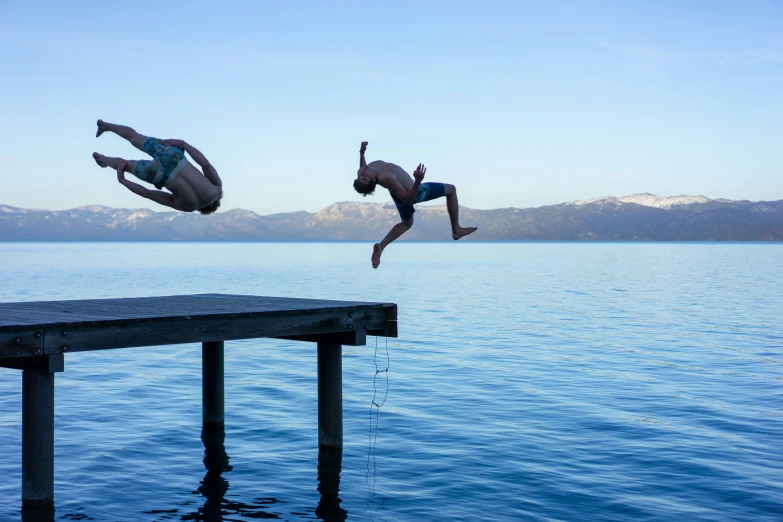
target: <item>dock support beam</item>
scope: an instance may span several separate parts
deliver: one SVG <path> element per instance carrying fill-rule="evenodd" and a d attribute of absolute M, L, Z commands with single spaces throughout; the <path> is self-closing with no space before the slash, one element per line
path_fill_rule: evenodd
<path fill-rule="evenodd" d="M 202 342 L 202 404 L 203 418 L 202 439 L 205 443 L 222 444 L 224 439 L 224 341 Z"/>
<path fill-rule="evenodd" d="M 318 388 L 318 425 L 319 447 L 342 448 L 343 444 L 342 380 L 342 345 L 326 342 L 317 342 Z"/>
<path fill-rule="evenodd" d="M 22 505 L 24 511 L 54 511 L 54 373 L 47 368 L 23 369 L 22 418 Z"/>

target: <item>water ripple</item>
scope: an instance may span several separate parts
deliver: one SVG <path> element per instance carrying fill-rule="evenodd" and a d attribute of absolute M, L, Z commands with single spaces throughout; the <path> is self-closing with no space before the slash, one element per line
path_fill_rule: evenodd
<path fill-rule="evenodd" d="M 200 346 L 186 345 L 67 355 L 65 372 L 56 376 L 56 515 L 58 520 L 413 520 L 780 521 L 783 517 L 783 482 L 778 465 L 783 448 L 783 328 L 779 319 L 783 313 L 783 246 L 752 244 L 434 244 L 395 243 L 378 271 L 367 264 L 368 243 L 263 243 L 259 244 L 137 243 L 1 244 L 0 301 L 114 297 L 215 292 L 398 302 L 400 338 L 389 340 L 389 389 L 384 406 L 370 415 L 376 372 L 373 338 L 367 347 L 343 347 L 344 449 L 341 455 L 318 453 L 316 357 L 313 344 L 253 339 L 226 343 L 226 437 L 218 443 L 201 441 Z M 0 369 L 0 520 L 20 520 L 21 380 L 19 372 Z"/>

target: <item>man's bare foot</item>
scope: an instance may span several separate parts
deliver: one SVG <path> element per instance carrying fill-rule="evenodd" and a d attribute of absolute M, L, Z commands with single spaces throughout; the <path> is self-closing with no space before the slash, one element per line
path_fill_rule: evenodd
<path fill-rule="evenodd" d="M 96 137 L 98 137 L 107 130 L 108 130 L 104 121 L 99 119 L 98 121 L 97 119 L 97 124 L 98 128 L 96 133 Z"/>
<path fill-rule="evenodd" d="M 371 259 L 373 268 L 376 270 L 380 263 L 382 250 L 381 251 L 380 244 L 376 243 L 373 248 L 373 254 Z"/>
<path fill-rule="evenodd" d="M 102 155 L 96 152 L 94 154 L 93 152 L 93 157 L 96 162 L 100 167 L 105 168 L 108 166 L 105 156 Z"/>
<path fill-rule="evenodd" d="M 459 227 L 458 231 L 453 231 L 452 236 L 454 240 L 458 240 L 465 236 L 470 234 L 476 231 L 478 227 Z"/>

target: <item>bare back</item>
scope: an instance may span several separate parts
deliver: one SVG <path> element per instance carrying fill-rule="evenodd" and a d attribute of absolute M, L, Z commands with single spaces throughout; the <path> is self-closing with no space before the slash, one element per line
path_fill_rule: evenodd
<path fill-rule="evenodd" d="M 218 199 L 222 189 L 216 186 L 211 182 L 189 161 L 186 163 L 177 175 L 166 187 L 173 195 L 176 208 L 183 211 L 195 211 L 209 205 Z"/>

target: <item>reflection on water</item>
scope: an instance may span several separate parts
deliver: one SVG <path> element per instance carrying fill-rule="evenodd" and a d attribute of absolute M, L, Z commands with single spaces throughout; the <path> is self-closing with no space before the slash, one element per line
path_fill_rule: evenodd
<path fill-rule="evenodd" d="M 22 522 L 53 522 L 55 518 L 55 510 L 53 505 L 42 507 L 36 506 L 37 507 L 22 506 Z"/>
<path fill-rule="evenodd" d="M 256 498 L 250 504 L 226 499 L 231 483 L 222 475 L 233 469 L 225 449 L 225 432 L 222 424 L 205 424 L 202 433 L 202 440 L 205 449 L 203 462 L 207 472 L 196 491 L 203 497 L 203 504 L 195 511 L 179 516 L 177 509 L 147 511 L 146 514 L 158 515 L 160 520 L 173 519 L 202 522 L 221 522 L 225 520 L 246 519 L 250 520 L 265 519 L 281 519 L 281 514 L 272 512 L 270 507 L 283 501 L 267 497 Z M 338 495 L 342 460 L 342 449 L 319 448 L 318 461 L 318 488 L 320 499 L 315 512 L 317 518 L 327 522 L 347 520 L 347 511 L 340 507 L 341 501 Z"/>
<path fill-rule="evenodd" d="M 223 424 L 209 423 L 203 425 L 202 434 L 202 440 L 205 449 L 203 462 L 206 470 L 205 475 L 197 490 L 203 497 L 203 505 L 193 512 L 181 516 L 180 520 L 204 522 L 223 521 L 223 515 L 246 517 L 253 519 L 280 519 L 279 515 L 268 511 L 268 506 L 281 502 L 273 498 L 260 498 L 249 504 L 225 499 L 230 486 L 223 473 L 232 471 L 230 459 L 225 450 L 225 432 Z"/>
<path fill-rule="evenodd" d="M 160 509 L 144 511 L 144 515 L 153 515 L 155 520 L 178 520 L 202 522 L 222 522 L 238 518 L 251 520 L 264 519 L 281 519 L 281 515 L 270 511 L 270 506 L 283 502 L 275 498 L 261 497 L 248 504 L 226 499 L 231 483 L 222 475 L 233 470 L 225 446 L 225 432 L 223 424 L 205 424 L 202 430 L 201 438 L 204 445 L 204 456 L 203 461 L 206 472 L 196 491 L 202 496 L 204 502 L 194 511 L 182 515 L 178 509 Z M 340 506 L 342 502 L 339 496 L 340 477 L 342 462 L 342 448 L 319 447 L 317 476 L 320 499 L 314 511 L 317 519 L 327 522 L 341 522 L 347 520 L 348 512 Z M 36 508 L 25 507 L 22 511 L 22 522 L 52 522 L 56 519 L 54 507 Z M 94 520 L 96 519 L 83 513 L 68 513 L 59 518 L 70 520 Z M 99 513 L 99 519 L 105 517 L 108 513 Z"/>
<path fill-rule="evenodd" d="M 330 448 L 321 446 L 319 449 L 318 462 L 318 490 L 321 496 L 316 512 L 319 519 L 329 522 L 343 521 L 347 519 L 347 511 L 340 507 L 342 501 L 339 497 L 339 490 L 342 459 L 342 448 Z"/>

